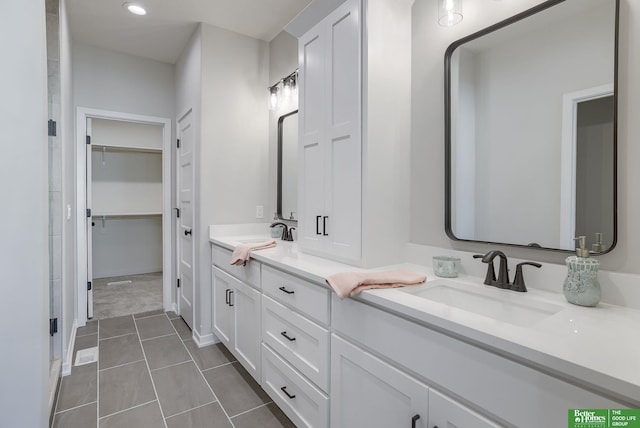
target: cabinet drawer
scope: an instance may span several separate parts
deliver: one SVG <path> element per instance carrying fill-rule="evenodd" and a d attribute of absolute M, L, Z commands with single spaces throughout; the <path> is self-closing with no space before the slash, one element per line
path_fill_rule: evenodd
<path fill-rule="evenodd" d="M 567 409 L 582 408 L 622 408 L 626 406 L 514 361 L 407 320 L 351 299 L 339 300 L 335 297 L 332 301 L 332 328 L 342 334 L 351 338 L 377 353 L 423 377 L 433 386 L 441 386 L 472 405 L 476 409 L 482 409 L 514 425 L 524 428 L 537 428 L 543 426 L 567 426 Z M 536 418 L 522 418 L 527 414 L 535 414 Z"/>
<path fill-rule="evenodd" d="M 226 249 L 212 244 L 212 263 L 224 271 L 230 274 L 244 282 L 256 288 L 260 289 L 260 263 L 251 259 L 243 266 L 230 265 L 232 251 Z"/>
<path fill-rule="evenodd" d="M 290 419 L 294 422 L 297 427 L 328 427 L 329 398 L 298 373 L 281 358 L 267 346 L 263 344 L 262 361 L 262 387 Z"/>
<path fill-rule="evenodd" d="M 264 265 L 262 275 L 262 283 L 263 291 L 275 300 L 293 308 L 314 319 L 326 325 L 329 323 L 329 298 L 330 294 L 328 287 L 317 285 Z"/>
<path fill-rule="evenodd" d="M 330 336 L 328 331 L 292 310 L 263 295 L 262 300 L 262 340 L 281 355 L 292 365 L 324 391 L 328 391 L 329 357 L 329 346 Z"/>

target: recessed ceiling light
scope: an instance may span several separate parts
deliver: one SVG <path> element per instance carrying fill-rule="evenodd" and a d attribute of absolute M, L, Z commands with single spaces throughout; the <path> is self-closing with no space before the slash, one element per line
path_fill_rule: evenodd
<path fill-rule="evenodd" d="M 136 15 L 146 15 L 146 9 L 142 6 L 138 4 L 126 2 L 124 4 L 123 2 L 123 7 L 127 9 L 130 12 Z"/>

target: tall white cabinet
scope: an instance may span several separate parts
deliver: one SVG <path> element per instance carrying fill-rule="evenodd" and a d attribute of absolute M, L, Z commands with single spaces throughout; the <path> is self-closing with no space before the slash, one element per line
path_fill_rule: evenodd
<path fill-rule="evenodd" d="M 400 247 L 408 240 L 408 214 L 400 208 L 408 206 L 408 183 L 410 110 L 411 36 L 411 0 L 348 0 L 299 38 L 299 217 L 299 244 L 303 251 L 358 265 L 373 265 L 392 262 L 401 255 Z M 391 219 L 401 225 L 392 231 L 384 224 Z"/>

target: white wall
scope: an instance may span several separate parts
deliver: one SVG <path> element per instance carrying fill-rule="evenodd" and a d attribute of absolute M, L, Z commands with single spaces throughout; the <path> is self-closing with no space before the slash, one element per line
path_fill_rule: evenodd
<path fill-rule="evenodd" d="M 444 91 L 443 61 L 446 48 L 451 42 L 542 2 L 529 0 L 522 0 L 515 2 L 496 2 L 492 0 L 478 0 L 465 3 L 465 17 L 461 24 L 450 28 L 440 27 L 437 23 L 437 8 L 429 2 L 416 2 L 413 7 L 413 26 L 411 158 L 411 241 L 415 243 L 482 252 L 499 246 L 449 241 L 444 232 L 444 109 L 443 105 Z M 618 168 L 618 244 L 612 253 L 599 257 L 602 269 L 640 273 L 640 246 L 636 245 L 640 234 L 640 194 L 633 190 L 636 183 L 640 182 L 640 171 L 636 166 L 640 156 L 640 145 L 635 143 L 640 137 L 640 109 L 640 81 L 636 78 L 640 73 L 640 53 L 636 41 L 640 39 L 640 3 L 629 0 L 621 0 L 620 13 L 619 65 Z M 504 247 L 503 250 L 515 257 L 563 264 L 568 253 L 560 253 L 520 248 Z"/>
<path fill-rule="evenodd" d="M 45 3 L 41 0 L 26 2 L 1 2 L 0 7 L 0 50 L 3 56 L 3 77 L 0 81 L 0 123 L 3 130 L 3 152 L 0 158 L 0 196 L 3 206 L 0 217 L 0 270 L 3 274 L 3 299 L 5 304 L 0 314 L 2 345 L 0 362 L 0 427 L 45 427 L 48 419 L 49 336 L 48 331 L 49 298 L 48 263 L 48 199 L 47 98 L 47 77 L 45 43 Z"/>
<path fill-rule="evenodd" d="M 73 45 L 73 68 L 74 98 L 76 106 L 136 114 L 169 118 L 175 117 L 175 104 L 174 65 L 116 52 L 76 42 Z"/>
<path fill-rule="evenodd" d="M 249 223 L 265 221 L 255 218 L 256 205 L 267 205 L 269 196 L 268 181 L 268 115 L 267 106 L 268 66 L 268 43 L 201 23 L 202 51 L 201 81 L 202 85 L 201 136 L 196 158 L 196 204 L 196 227 L 195 231 L 197 264 L 195 328 L 201 336 L 211 334 L 211 254 L 208 227 L 212 224 Z"/>

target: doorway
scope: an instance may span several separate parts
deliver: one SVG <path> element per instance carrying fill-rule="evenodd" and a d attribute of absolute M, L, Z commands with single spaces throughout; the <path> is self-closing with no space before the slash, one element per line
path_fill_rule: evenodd
<path fill-rule="evenodd" d="M 157 309 L 176 310 L 176 299 L 171 287 L 173 274 L 171 248 L 171 119 L 79 108 L 77 115 L 78 155 L 78 218 L 85 221 L 78 221 L 78 326 L 83 326 L 90 318 L 106 318 Z"/>

